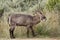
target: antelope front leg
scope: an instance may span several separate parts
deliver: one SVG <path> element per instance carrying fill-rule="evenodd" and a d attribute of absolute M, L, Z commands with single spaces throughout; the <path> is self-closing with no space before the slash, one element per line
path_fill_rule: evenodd
<path fill-rule="evenodd" d="M 34 38 L 36 35 L 35 34 L 32 26 L 30 26 L 31 31 Z"/>

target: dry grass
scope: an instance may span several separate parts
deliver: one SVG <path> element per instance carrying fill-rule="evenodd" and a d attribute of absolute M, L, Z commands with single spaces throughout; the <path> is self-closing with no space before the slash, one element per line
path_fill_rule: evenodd
<path fill-rule="evenodd" d="M 47 19 L 44 23 L 43 21 L 37 25 L 35 26 L 34 27 L 35 33 L 38 35 L 34 38 L 38 38 L 51 37 L 60 37 L 59 34 L 60 36 L 60 30 L 58 18 L 58 14 L 55 14 L 55 12 L 49 13 L 51 12 L 48 12 L 44 15 L 48 18 Z M 1 21 L 0 26 L 0 38 L 10 38 L 9 35 L 9 27 L 7 21 L 7 15 L 4 15 L 4 21 Z M 26 33 L 27 30 L 26 27 L 17 26 L 15 29 L 14 33 L 16 38 L 27 38 Z M 30 38 L 33 38 L 31 34 L 31 31 L 30 34 Z"/>

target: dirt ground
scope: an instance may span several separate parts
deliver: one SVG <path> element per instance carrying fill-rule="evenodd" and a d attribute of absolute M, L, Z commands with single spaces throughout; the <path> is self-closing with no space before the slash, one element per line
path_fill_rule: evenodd
<path fill-rule="evenodd" d="M 21 39 L 15 38 L 17 39 L 0 39 L 1 40 L 60 40 L 60 38 L 31 38 Z"/>

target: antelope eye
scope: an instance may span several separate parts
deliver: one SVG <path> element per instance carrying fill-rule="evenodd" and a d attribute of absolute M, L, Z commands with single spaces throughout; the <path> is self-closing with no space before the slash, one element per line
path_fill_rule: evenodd
<path fill-rule="evenodd" d="M 34 13 L 33 15 L 35 15 Z"/>

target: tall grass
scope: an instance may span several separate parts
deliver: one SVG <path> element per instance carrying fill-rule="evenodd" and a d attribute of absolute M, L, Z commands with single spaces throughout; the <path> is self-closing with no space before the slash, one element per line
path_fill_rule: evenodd
<path fill-rule="evenodd" d="M 60 12 L 59 12 L 59 6 L 60 4 L 59 5 L 57 5 L 58 4 L 58 2 L 56 2 L 56 5 L 54 3 L 50 5 L 51 2 L 49 2 L 49 0 L 29 0 L 27 1 L 27 0 L 21 0 L 21 1 L 20 0 L 0 0 L 0 10 L 1 8 L 4 8 L 4 13 L 2 17 L 2 19 L 0 18 L 0 38 L 11 38 L 9 37 L 9 29 L 10 27 L 9 27 L 8 22 L 7 22 L 8 16 L 10 13 L 13 13 L 13 12 L 24 12 L 25 13 L 26 12 L 26 14 L 30 13 L 31 15 L 33 15 L 34 11 L 38 9 L 40 9 L 41 12 L 46 16 L 47 20 L 45 22 L 41 21 L 39 24 L 35 25 L 33 28 L 34 28 L 35 34 L 37 34 L 37 36 L 36 37 L 39 37 L 39 38 L 43 36 L 43 37 L 60 37 Z M 14 33 L 16 38 L 27 38 L 27 36 L 26 36 L 26 31 L 27 31 L 26 27 L 17 26 L 15 29 Z M 52 11 L 47 11 L 50 10 L 51 8 L 50 6 L 52 6 L 53 5 Z M 31 35 L 31 31 L 29 35 L 30 35 L 30 37 L 32 37 L 32 35 Z M 46 8 L 46 7 L 48 7 Z M 55 9 L 53 10 L 53 9 Z M 52 1 L 52 0 L 51 0 Z M 54 1 L 53 1 L 54 2 Z M 54 5 L 55 5 L 55 6 Z M 48 9 L 47 8 L 48 8 Z"/>

